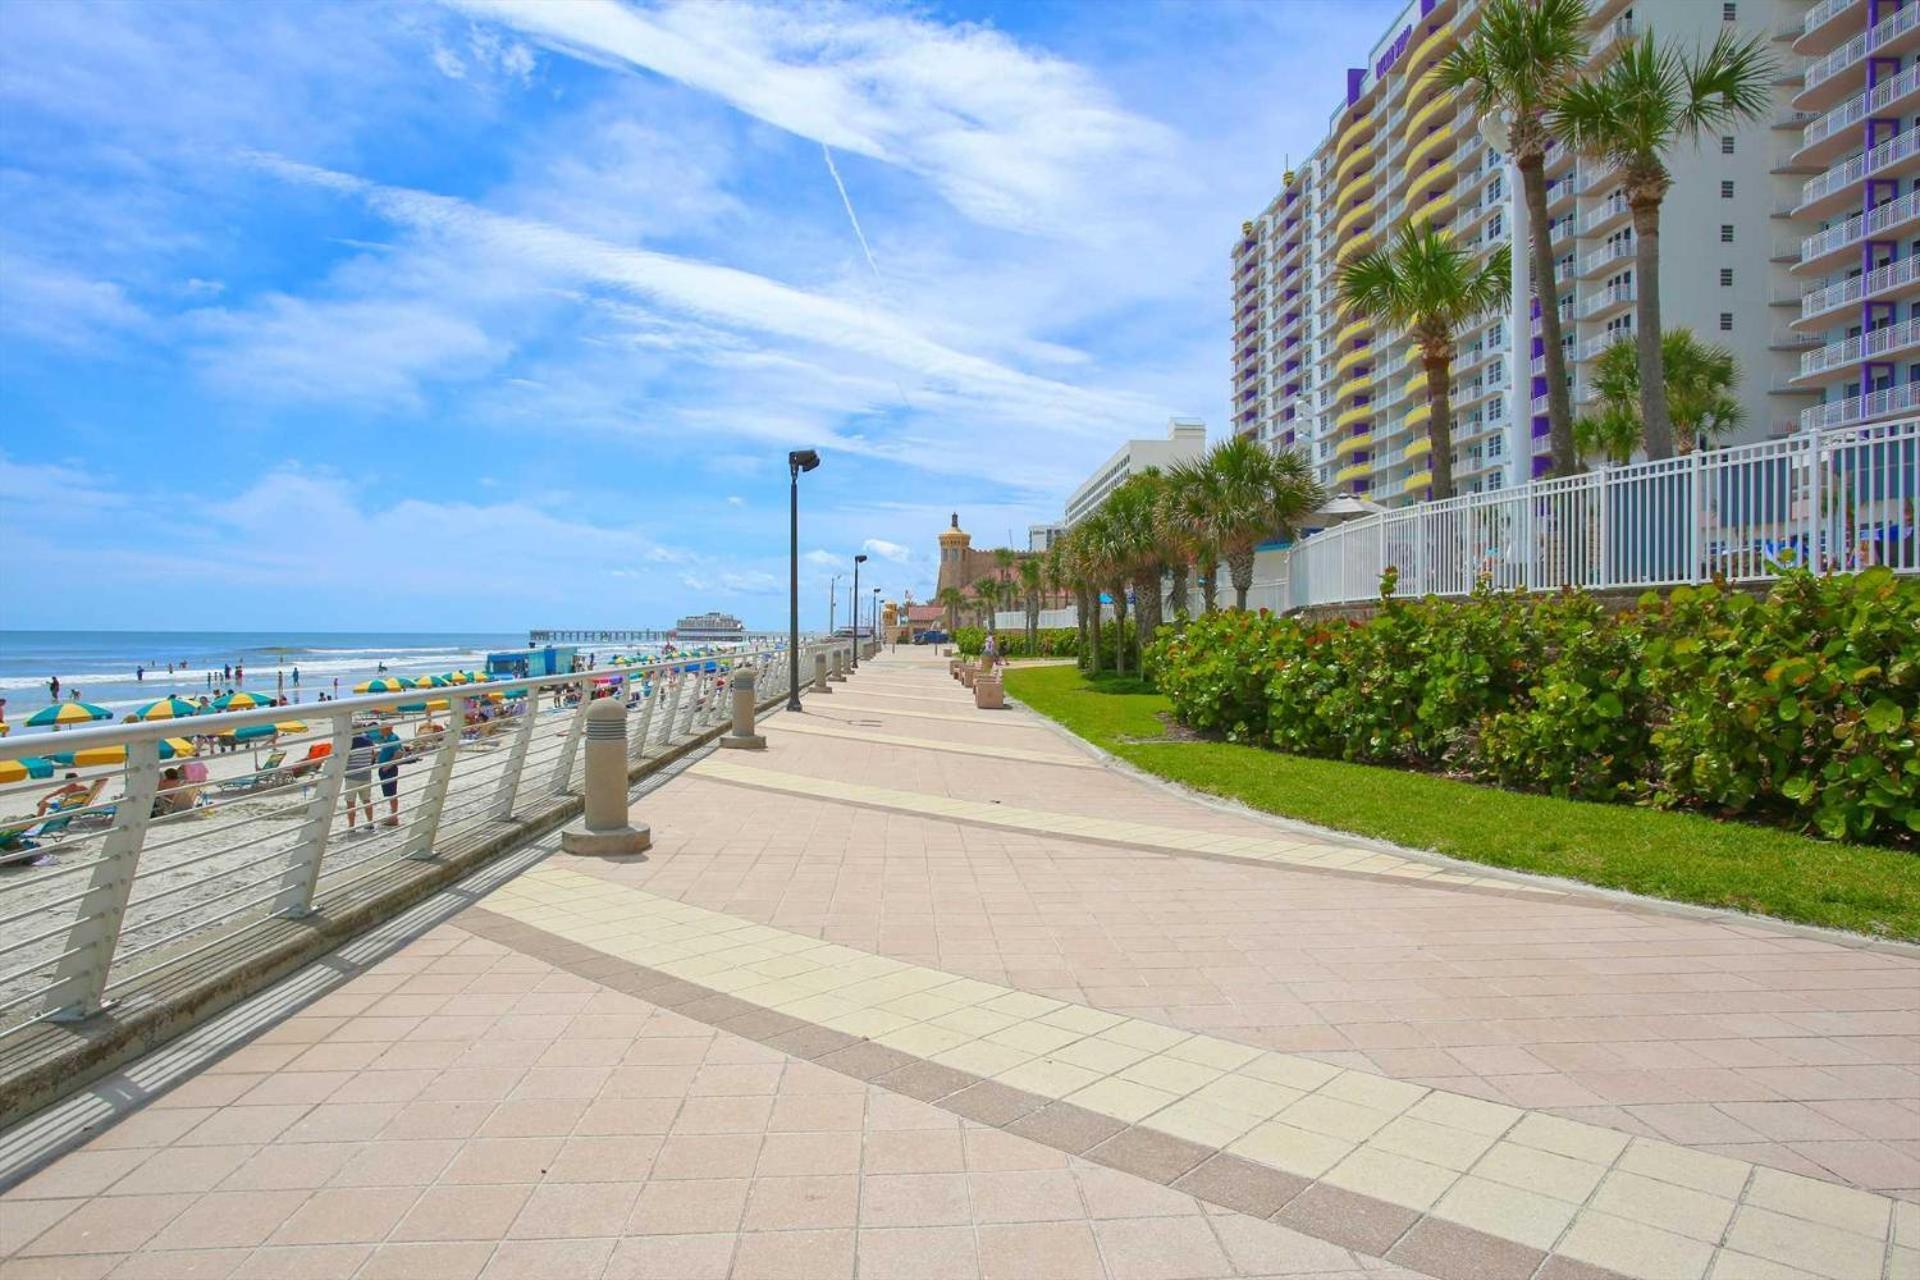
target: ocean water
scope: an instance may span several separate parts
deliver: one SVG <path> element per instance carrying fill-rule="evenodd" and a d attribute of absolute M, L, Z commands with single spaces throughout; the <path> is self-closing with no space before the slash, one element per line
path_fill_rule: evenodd
<path fill-rule="evenodd" d="M 229 663 L 244 668 L 244 688 L 310 704 L 321 693 L 350 694 L 353 685 L 376 674 L 382 662 L 390 674 L 414 675 L 480 666 L 488 652 L 526 647 L 526 633 L 226 632 L 48 631 L 0 630 L 0 698 L 6 699 L 5 718 L 19 734 L 29 716 L 49 703 L 48 678 L 59 676 L 63 701 L 75 687 L 83 699 L 121 714 L 173 692 L 190 698 L 241 685 L 223 673 Z M 301 683 L 292 684 L 296 667 Z"/>

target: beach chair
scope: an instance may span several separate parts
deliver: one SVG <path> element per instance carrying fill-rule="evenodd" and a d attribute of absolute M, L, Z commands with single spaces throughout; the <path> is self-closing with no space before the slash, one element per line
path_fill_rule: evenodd
<path fill-rule="evenodd" d="M 255 771 L 236 778 L 220 780 L 216 783 L 217 793 L 222 796 L 242 795 L 275 785 L 280 779 L 276 776 L 288 754 L 285 748 L 275 748 Z"/>
<path fill-rule="evenodd" d="M 106 779 L 100 778 L 93 781 L 85 791 L 65 797 L 44 815 L 25 821 L 17 820 L 0 831 L 0 866 L 39 857 L 40 844 L 63 835 L 76 821 L 104 825 L 112 820 L 113 808 L 89 812 L 104 788 Z"/>

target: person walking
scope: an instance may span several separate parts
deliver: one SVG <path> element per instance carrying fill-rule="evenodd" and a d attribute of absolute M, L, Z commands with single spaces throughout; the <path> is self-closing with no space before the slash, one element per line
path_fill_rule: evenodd
<path fill-rule="evenodd" d="M 136 668 L 136 682 L 144 682 L 144 667 L 137 665 Z"/>
<path fill-rule="evenodd" d="M 367 818 L 364 829 L 369 834 L 373 830 L 375 814 L 372 793 L 372 772 L 376 751 L 372 738 L 364 729 L 355 732 L 350 744 L 345 779 L 347 788 L 348 826 L 349 834 L 361 829 L 356 820 L 356 812 L 363 807 Z"/>
<path fill-rule="evenodd" d="M 56 675 L 51 677 L 48 682 L 51 699 L 56 702 L 59 701 L 61 685 L 59 678 Z"/>

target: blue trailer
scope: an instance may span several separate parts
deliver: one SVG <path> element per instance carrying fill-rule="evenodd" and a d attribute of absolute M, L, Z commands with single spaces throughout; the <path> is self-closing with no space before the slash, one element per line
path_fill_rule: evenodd
<path fill-rule="evenodd" d="M 528 678 L 572 673 L 575 669 L 578 652 L 577 647 L 548 645 L 526 649 L 489 653 L 486 662 L 486 672 L 496 679 Z"/>

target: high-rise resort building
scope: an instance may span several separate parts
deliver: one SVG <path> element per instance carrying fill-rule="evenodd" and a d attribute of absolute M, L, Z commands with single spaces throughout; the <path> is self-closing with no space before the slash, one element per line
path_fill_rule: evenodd
<path fill-rule="evenodd" d="M 1800 420 L 1807 429 L 1838 428 L 1915 415 L 1920 406 L 1920 152 L 1920 0 L 1824 0 L 1803 9 L 1792 48 L 1805 67 L 1790 106 L 1805 121 L 1792 162 L 1809 176 L 1797 194 L 1795 216 L 1814 221 L 1798 248 L 1794 272 L 1801 291 L 1791 323 L 1810 345 L 1798 358 L 1795 386 L 1819 393 L 1822 402 L 1804 409 Z"/>
<path fill-rule="evenodd" d="M 1324 140 L 1295 169 L 1232 249 L 1232 428 L 1273 446 L 1304 449 L 1330 488 L 1394 506 L 1430 497 L 1431 475 L 1423 370 L 1407 335 L 1342 308 L 1337 298 L 1337 269 L 1413 224 L 1431 221 L 1482 253 L 1513 243 L 1513 305 L 1460 335 L 1453 375 L 1455 475 L 1458 491 L 1476 492 L 1523 484 L 1550 471 L 1546 389 L 1518 172 L 1482 138 L 1478 112 L 1464 96 L 1438 88 L 1429 73 L 1478 24 L 1484 0 L 1412 0 L 1353 70 Z M 1591 64 L 1597 69 L 1650 28 L 1665 47 L 1692 51 L 1730 30 L 1742 38 L 1762 34 L 1779 65 L 1773 109 L 1760 120 L 1669 156 L 1674 180 L 1661 217 L 1663 323 L 1733 350 L 1741 369 L 1746 440 L 1790 433 L 1819 389 L 1795 378 L 1814 341 L 1791 322 L 1802 307 L 1792 265 L 1802 257 L 1803 183 L 1826 163 L 1856 212 L 1873 183 L 1839 181 L 1846 155 L 1861 152 L 1860 102 L 1847 102 L 1825 120 L 1846 120 L 1823 151 L 1811 131 L 1800 148 L 1801 102 L 1835 103 L 1838 80 L 1859 87 L 1869 59 L 1843 34 L 1833 60 L 1854 59 L 1824 94 L 1788 46 L 1801 37 L 1806 0 L 1591 0 Z M 1547 156 L 1548 204 L 1575 416 L 1593 407 L 1592 364 L 1606 346 L 1634 332 L 1635 264 L 1629 210 L 1613 167 L 1557 147 Z M 1890 19 L 1892 0 L 1827 0 L 1830 27 L 1858 33 L 1872 12 L 1910 32 L 1918 0 Z M 1857 228 L 1805 269 L 1846 258 L 1857 270 L 1861 258 Z M 1909 160 L 1917 151 L 1890 119 L 1880 149 Z M 1859 323 L 1858 291 L 1848 295 L 1844 318 L 1837 289 L 1830 323 Z M 1886 98 L 1889 109 L 1920 99 L 1920 82 L 1902 74 L 1905 99 Z M 1859 356 L 1835 356 L 1836 377 L 1859 377 Z M 1920 212 L 1920 192 L 1902 206 Z"/>

